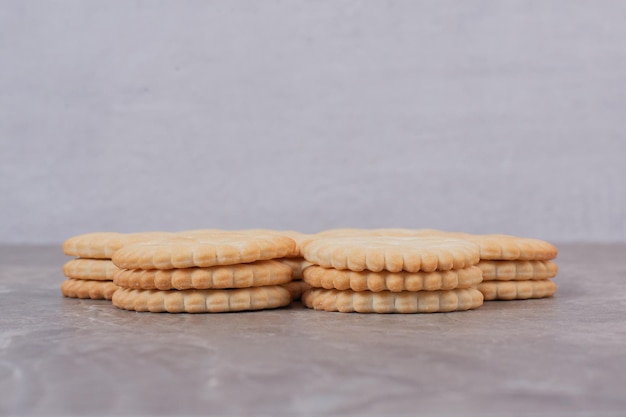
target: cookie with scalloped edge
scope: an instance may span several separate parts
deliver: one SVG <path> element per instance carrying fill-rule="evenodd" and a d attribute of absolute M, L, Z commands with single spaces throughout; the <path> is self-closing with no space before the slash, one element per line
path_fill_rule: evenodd
<path fill-rule="evenodd" d="M 408 291 L 425 291 L 445 290 L 474 287 L 482 281 L 481 269 L 474 267 L 444 271 L 422 272 L 396 272 L 380 271 L 382 272 L 340 270 L 315 266 L 310 266 L 304 272 L 304 281 L 313 287 L 329 289 L 378 292 L 385 291 L 397 292 Z"/>
<path fill-rule="evenodd" d="M 479 250 L 476 245 L 465 240 L 439 237 L 360 236 L 356 237 L 336 237 L 318 238 L 307 243 L 303 249 L 304 256 L 307 261 L 326 268 L 347 269 L 354 271 L 360 271 L 367 270 L 375 272 L 386 271 L 395 272 L 406 271 L 410 272 L 460 269 L 475 265 L 479 260 Z"/>
<path fill-rule="evenodd" d="M 119 270 L 113 263 L 111 260 L 101 259 L 93 259 L 77 258 L 66 262 L 63 266 L 63 271 L 64 275 L 70 278 L 88 280 L 111 281 L 115 272 Z"/>
<path fill-rule="evenodd" d="M 448 290 L 444 291 L 426 291 L 393 293 L 388 291 L 379 292 L 340 290 L 314 288 L 305 292 L 302 297 L 302 301 L 305 306 L 312 309 L 336 312 L 381 313 L 429 313 L 458 311 L 474 309 L 480 307 L 483 302 L 483 296 L 480 291 L 473 288 Z"/>
<path fill-rule="evenodd" d="M 119 288 L 111 281 L 103 281 L 67 278 L 61 285 L 61 292 L 66 297 L 72 298 L 91 299 L 98 300 L 100 299 L 111 300 L 114 292 Z"/>
<path fill-rule="evenodd" d="M 125 245 L 148 240 L 167 238 L 174 235 L 173 233 L 163 232 L 122 233 L 112 232 L 95 232 L 74 236 L 66 240 L 62 246 L 63 252 L 67 255 L 83 258 L 98 259 L 111 259 L 114 253 Z"/>
<path fill-rule="evenodd" d="M 215 234 L 210 236 L 184 237 L 178 236 L 166 240 L 139 243 L 125 246 L 116 252 L 113 257 L 113 261 L 120 269 L 168 269 L 198 267 L 206 267 L 218 265 L 230 265 L 293 256 L 297 255 L 297 246 L 294 240 L 285 236 L 270 233 L 264 234 L 260 233 L 256 234 L 231 232 Z"/>
<path fill-rule="evenodd" d="M 465 239 L 477 244 L 480 248 L 480 256 L 481 260 L 515 260 L 526 261 L 549 260 L 555 259 L 558 254 L 557 248 L 549 242 L 538 239 L 499 234 L 473 235 L 462 233 L 447 233 L 446 236 L 457 237 Z"/>
<path fill-rule="evenodd" d="M 126 269 L 118 270 L 114 276 L 114 283 L 120 287 L 134 289 L 180 290 L 193 289 L 216 289 L 243 288 L 284 284 L 290 282 L 292 278 L 292 271 L 290 267 L 280 262 L 271 260 L 240 264 L 219 266 L 160 270 L 156 269 Z"/>
<path fill-rule="evenodd" d="M 115 292 L 112 299 L 113 305 L 121 309 L 143 312 L 196 313 L 214 313 L 244 311 L 249 311 L 278 308 L 288 305 L 291 301 L 291 296 L 288 290 L 279 286 L 264 286 L 239 289 L 216 290 L 172 290 L 168 291 L 127 289 L 121 288 Z"/>
<path fill-rule="evenodd" d="M 556 276 L 558 269 L 557 264 L 551 261 L 504 261 L 482 260 L 476 265 L 482 270 L 483 276 L 483 280 L 487 281 L 496 280 L 502 281 L 517 280 L 539 280 L 548 279 Z"/>
<path fill-rule="evenodd" d="M 485 281 L 477 286 L 478 290 L 482 292 L 486 301 L 497 300 L 521 300 L 535 298 L 546 298 L 554 295 L 557 288 L 556 284 L 550 280 L 528 280 L 524 281 Z"/>
<path fill-rule="evenodd" d="M 544 240 L 500 234 L 472 234 L 461 232 L 451 232 L 433 229 L 384 228 L 374 229 L 333 229 L 321 232 L 313 236 L 321 237 L 330 236 L 340 237 L 377 236 L 417 236 L 435 236 L 464 239 L 471 241 L 480 247 L 480 258 L 490 260 L 550 260 L 556 258 L 558 251 L 555 246 Z"/>

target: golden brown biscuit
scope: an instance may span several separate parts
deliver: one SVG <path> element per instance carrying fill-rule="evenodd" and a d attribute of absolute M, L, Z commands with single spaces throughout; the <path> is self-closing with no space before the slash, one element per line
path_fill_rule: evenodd
<path fill-rule="evenodd" d="M 295 241 L 287 237 L 274 234 L 253 234 L 232 232 L 227 234 L 216 234 L 212 236 L 194 237 L 178 237 L 159 242 L 155 241 L 124 246 L 114 254 L 113 261 L 120 269 L 166 269 L 215 266 L 216 265 L 229 265 L 293 256 L 298 252 Z"/>
<path fill-rule="evenodd" d="M 354 271 L 360 271 L 367 270 L 377 272 L 384 270 L 392 272 L 408 271 L 409 272 L 460 269 L 475 265 L 479 260 L 479 250 L 476 245 L 465 240 L 436 237 L 405 237 L 373 236 L 371 237 L 338 237 L 318 238 L 307 243 L 303 249 L 304 256 L 307 261 L 326 268 L 347 269 Z"/>
<path fill-rule="evenodd" d="M 454 233 L 449 236 L 463 238 L 477 244 L 480 248 L 480 254 L 481 260 L 520 260 L 524 261 L 541 260 L 550 260 L 556 258 L 558 253 L 557 248 L 553 245 L 543 240 L 498 234 L 480 235 L 458 234 Z"/>
<path fill-rule="evenodd" d="M 558 271 L 558 267 L 556 263 L 549 261 L 504 261 L 482 260 L 476 265 L 482 270 L 483 276 L 483 280 L 487 281 L 496 280 L 502 281 L 517 280 L 540 280 L 555 277 Z"/>
<path fill-rule="evenodd" d="M 131 270 L 118 270 L 114 277 L 114 283 L 121 287 L 133 289 L 183 290 L 190 289 L 213 289 L 242 288 L 284 284 L 291 281 L 292 271 L 290 267 L 277 261 L 266 260 L 251 263 L 201 268 L 197 267 L 193 268 L 158 270 L 154 269 L 148 270 L 135 269 Z"/>
<path fill-rule="evenodd" d="M 482 305 L 483 297 L 480 291 L 473 288 L 442 291 L 427 291 L 392 293 L 387 291 L 376 293 L 366 291 L 356 292 L 349 290 L 344 291 L 313 288 L 305 292 L 302 297 L 302 301 L 305 306 L 317 310 L 345 312 L 374 313 L 424 313 L 447 312 L 474 309 Z"/>
<path fill-rule="evenodd" d="M 266 286 L 240 289 L 222 290 L 196 290 L 170 291 L 148 290 L 118 289 L 113 296 L 113 305 L 119 308 L 141 312 L 200 313 L 210 313 L 244 311 L 278 308 L 288 305 L 291 301 L 291 297 L 288 291 L 280 286 Z"/>
<path fill-rule="evenodd" d="M 88 233 L 75 236 L 68 239 L 62 244 L 63 252 L 67 255 L 84 258 L 99 259 L 110 259 L 116 251 L 125 245 L 136 243 L 147 240 L 160 239 L 167 238 L 175 234 L 163 232 L 128 233 L 130 234 L 110 232 L 96 232 L 94 233 Z"/>
<path fill-rule="evenodd" d="M 294 257 L 302 257 L 301 248 L 304 241 L 308 240 L 309 235 L 296 231 L 291 230 L 281 231 L 269 229 L 244 229 L 242 230 L 237 230 L 237 232 L 244 233 L 248 233 L 253 235 L 258 234 L 274 234 L 291 238 L 296 242 L 296 249 Z"/>
<path fill-rule="evenodd" d="M 543 240 L 499 234 L 473 234 L 458 232 L 449 232 L 432 229 L 379 228 L 381 229 L 333 229 L 319 233 L 313 236 L 321 237 L 325 236 L 348 237 L 371 236 L 395 236 L 399 237 L 422 236 L 436 236 L 469 240 L 480 247 L 480 258 L 491 260 L 548 260 L 556 258 L 558 252 L 555 246 Z"/>
<path fill-rule="evenodd" d="M 534 298 L 545 298 L 550 297 L 555 294 L 557 287 L 553 281 L 547 280 L 529 280 L 525 281 L 485 281 L 477 286 L 478 290 L 482 292 L 486 300 L 520 300 Z"/>
<path fill-rule="evenodd" d="M 113 263 L 112 261 L 104 259 L 90 259 L 78 258 L 66 262 L 63 266 L 64 275 L 70 278 L 77 279 L 90 280 L 111 281 L 115 272 L 119 270 Z"/>
<path fill-rule="evenodd" d="M 102 281 L 78 279 L 69 278 L 61 284 L 61 292 L 65 297 L 87 299 L 92 299 L 96 300 L 101 299 L 111 300 L 114 292 L 119 288 L 110 281 Z"/>
<path fill-rule="evenodd" d="M 406 291 L 421 291 L 448 290 L 458 288 L 476 287 L 482 280 L 481 270 L 475 266 L 456 270 L 427 272 L 400 272 L 394 273 L 385 271 L 377 272 L 366 271 L 358 272 L 347 270 L 339 270 L 310 265 L 304 272 L 304 281 L 313 287 L 329 289 L 378 292 L 383 291 L 399 292 Z"/>

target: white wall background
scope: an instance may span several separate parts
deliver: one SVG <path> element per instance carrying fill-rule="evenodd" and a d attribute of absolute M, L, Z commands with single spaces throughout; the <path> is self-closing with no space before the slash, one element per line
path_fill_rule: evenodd
<path fill-rule="evenodd" d="M 388 226 L 429 227 L 476 232 L 504 232 L 555 240 L 626 240 L 626 2 L 618 1 L 252 1 L 0 1 L 0 243 L 56 243 L 74 234 L 91 231 L 173 230 L 204 227 L 244 228 L 265 227 L 308 231 L 341 226 Z"/>

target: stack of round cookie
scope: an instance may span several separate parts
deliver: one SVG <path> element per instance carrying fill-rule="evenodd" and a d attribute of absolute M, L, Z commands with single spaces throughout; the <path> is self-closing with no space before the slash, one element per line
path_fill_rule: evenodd
<path fill-rule="evenodd" d="M 477 235 L 459 232 L 450 232 L 432 229 L 381 228 L 383 229 L 337 229 L 321 232 L 316 236 L 428 236 L 461 239 L 469 241 L 477 245 L 480 251 L 480 262 L 476 265 L 482 270 L 483 280 L 477 287 L 484 295 L 485 300 L 514 300 L 549 297 L 555 294 L 557 286 L 550 278 L 556 276 L 558 269 L 557 264 L 551 261 L 557 257 L 557 247 L 543 240 L 498 234 Z"/>
<path fill-rule="evenodd" d="M 157 312 L 188 313 L 223 312 L 267 309 L 281 307 L 291 303 L 290 293 L 280 285 L 291 281 L 292 269 L 274 259 L 297 255 L 296 243 L 291 238 L 274 233 L 244 231 L 238 232 L 216 231 L 192 231 L 164 239 L 124 246 L 113 255 L 113 262 L 120 270 L 114 274 L 114 283 L 120 287 L 113 296 L 113 303 L 116 307 L 128 310 Z"/>
<path fill-rule="evenodd" d="M 551 280 L 558 272 L 557 264 L 552 261 L 557 255 L 557 248 L 551 244 L 542 240 L 505 235 L 469 235 L 464 238 L 477 244 L 480 248 L 480 261 L 477 266 L 483 271 L 483 282 L 476 287 L 483 293 L 485 300 L 517 300 L 550 297 L 556 293 L 557 285 Z"/>
<path fill-rule="evenodd" d="M 64 275 L 68 277 L 61 285 L 61 290 L 63 295 L 70 298 L 101 299 L 111 300 L 113 294 L 118 288 L 113 282 L 113 275 L 118 270 L 111 260 L 112 255 L 125 244 L 133 243 L 163 235 L 159 232 L 125 234 L 109 232 L 94 232 L 75 236 L 68 239 L 62 245 L 64 254 L 78 258 L 66 262 L 63 266 Z"/>
<path fill-rule="evenodd" d="M 479 248 L 474 244 L 465 240 L 435 237 L 378 236 L 368 235 L 366 231 L 336 233 L 342 237 L 334 237 L 328 232 L 325 237 L 319 235 L 306 243 L 303 248 L 304 258 L 313 264 L 303 271 L 304 281 L 314 287 L 302 295 L 303 305 L 316 310 L 369 313 L 421 313 L 444 312 L 473 309 L 482 305 L 483 295 L 474 287 L 482 281 L 481 270 L 474 266 L 479 260 Z"/>

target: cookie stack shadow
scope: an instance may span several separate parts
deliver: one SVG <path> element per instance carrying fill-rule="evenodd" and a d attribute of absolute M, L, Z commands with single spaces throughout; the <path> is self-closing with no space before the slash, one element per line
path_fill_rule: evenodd
<path fill-rule="evenodd" d="M 303 252 L 305 259 L 312 264 L 303 271 L 304 281 L 313 287 L 302 295 L 303 305 L 316 310 L 367 313 L 429 313 L 468 310 L 480 307 L 483 302 L 483 295 L 475 288 L 482 280 L 481 270 L 475 266 L 479 260 L 479 250 L 476 245 L 463 240 L 434 237 L 366 236 L 357 233 L 353 236 L 346 237 L 342 231 L 335 237 L 330 234 L 313 238 L 304 245 Z"/>
<path fill-rule="evenodd" d="M 162 241 L 144 242 L 125 246 L 114 254 L 113 261 L 119 269 L 114 275 L 114 284 L 120 287 L 114 294 L 112 300 L 115 306 L 122 309 L 147 312 L 200 313 L 246 311 L 276 308 L 288 305 L 291 301 L 291 294 L 283 286 L 292 280 L 293 270 L 276 259 L 297 255 L 297 245 L 291 238 L 273 233 L 213 232 L 173 237 Z"/>

